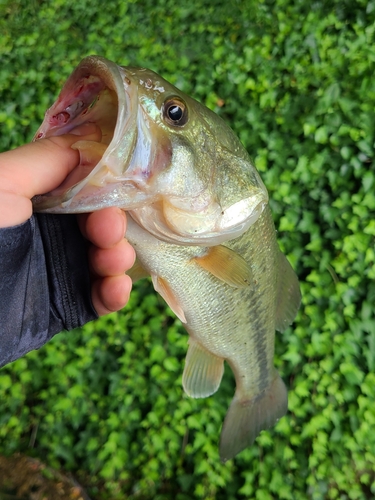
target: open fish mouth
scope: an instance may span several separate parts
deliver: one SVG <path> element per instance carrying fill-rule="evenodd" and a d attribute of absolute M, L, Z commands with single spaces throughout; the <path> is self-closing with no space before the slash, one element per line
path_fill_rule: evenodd
<path fill-rule="evenodd" d="M 82 60 L 66 82 L 55 104 L 47 111 L 43 122 L 33 140 L 66 134 L 89 121 L 100 127 L 102 135 L 100 142 L 78 140 L 72 147 L 80 152 L 80 163 L 57 188 L 46 194 L 41 194 L 33 198 L 33 207 L 36 212 L 67 213 L 91 212 L 106 207 L 116 206 L 127 211 L 139 225 L 161 240 L 181 244 L 215 245 L 241 235 L 257 220 L 268 202 L 267 190 L 243 147 L 230 129 L 218 116 L 150 70 L 144 68 L 122 67 L 101 57 L 89 56 Z"/>
<path fill-rule="evenodd" d="M 132 207 L 138 206 L 137 194 L 143 193 L 144 183 L 142 178 L 129 177 L 128 182 L 124 178 L 124 172 L 128 166 L 136 144 L 136 120 L 133 115 L 136 111 L 137 92 L 135 87 L 121 67 L 103 58 L 96 56 L 89 56 L 83 60 L 67 80 L 56 102 L 46 113 L 43 123 L 34 136 L 34 140 L 66 134 L 76 127 L 88 122 L 96 123 L 103 134 L 100 142 L 86 141 L 77 141 L 73 148 L 78 149 L 80 154 L 80 163 L 68 176 L 61 185 L 49 193 L 37 196 L 32 200 L 35 211 L 62 212 L 84 212 L 107 206 L 120 205 L 119 200 L 124 198 L 123 190 L 126 189 L 126 199 L 132 198 Z"/>

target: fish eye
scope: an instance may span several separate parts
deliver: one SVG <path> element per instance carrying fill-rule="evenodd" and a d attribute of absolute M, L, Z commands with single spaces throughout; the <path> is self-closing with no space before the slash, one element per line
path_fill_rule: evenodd
<path fill-rule="evenodd" d="M 188 117 L 187 108 L 185 104 L 180 99 L 173 98 L 165 102 L 163 106 L 163 115 L 165 120 L 169 125 L 178 126 L 182 126 L 186 124 Z"/>

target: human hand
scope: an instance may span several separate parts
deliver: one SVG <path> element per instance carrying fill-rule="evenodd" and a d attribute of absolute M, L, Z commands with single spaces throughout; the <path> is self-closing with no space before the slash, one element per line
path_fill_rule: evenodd
<path fill-rule="evenodd" d="M 82 136 L 78 139 L 99 141 L 101 137 L 100 129 L 93 124 L 86 124 L 75 129 L 69 134 L 40 140 L 13 150 L 0 154 L 0 227 L 8 227 L 23 223 L 32 216 L 32 196 L 45 193 L 57 187 L 79 163 L 79 152 L 70 148 L 77 140 L 77 135 Z M 78 215 L 78 221 L 82 234 L 90 241 L 89 260 L 92 282 L 92 302 L 99 316 L 118 310 L 127 303 L 131 288 L 131 279 L 124 274 L 133 264 L 135 257 L 134 250 L 124 238 L 126 227 L 126 216 L 119 208 L 108 208 L 95 213 Z"/>
<path fill-rule="evenodd" d="M 131 268 L 135 260 L 135 253 L 133 248 L 124 237 L 126 229 L 126 213 L 117 208 L 111 207 L 87 214 L 78 215 L 78 222 L 82 233 L 91 243 L 89 251 L 89 261 L 91 270 L 92 288 L 92 302 L 99 316 L 121 309 L 128 302 L 132 284 L 131 278 L 124 273 Z"/>

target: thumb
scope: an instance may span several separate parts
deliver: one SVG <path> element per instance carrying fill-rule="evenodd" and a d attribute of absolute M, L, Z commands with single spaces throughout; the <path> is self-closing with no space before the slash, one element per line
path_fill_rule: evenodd
<path fill-rule="evenodd" d="M 78 140 L 77 135 L 82 136 L 78 139 L 100 141 L 101 135 L 99 127 L 92 123 L 87 123 L 72 130 L 70 134 L 45 138 L 4 153 L 0 154 L 0 189 L 29 199 L 38 194 L 43 194 L 57 187 L 79 163 L 79 152 L 70 147 Z"/>

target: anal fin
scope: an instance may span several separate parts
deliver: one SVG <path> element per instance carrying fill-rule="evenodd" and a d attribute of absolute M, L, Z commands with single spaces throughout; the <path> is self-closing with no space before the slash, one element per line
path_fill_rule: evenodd
<path fill-rule="evenodd" d="M 241 256 L 229 248 L 222 245 L 211 247 L 205 255 L 193 258 L 200 266 L 208 271 L 222 281 L 235 288 L 244 288 L 250 285 L 252 281 L 252 272 L 250 267 L 242 256 Z"/>
<path fill-rule="evenodd" d="M 202 398 L 207 397 L 216 392 L 220 385 L 224 370 L 224 360 L 212 354 L 190 337 L 189 342 L 189 346 L 186 358 L 182 381 L 183 388 L 187 395 L 194 398 Z"/>

